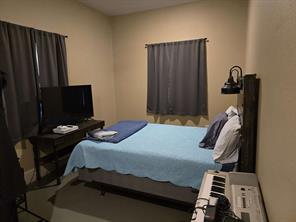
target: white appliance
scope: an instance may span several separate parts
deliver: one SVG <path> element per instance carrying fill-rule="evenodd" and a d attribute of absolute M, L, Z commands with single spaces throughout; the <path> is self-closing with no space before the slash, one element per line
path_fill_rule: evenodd
<path fill-rule="evenodd" d="M 60 125 L 53 129 L 53 132 L 59 134 L 66 134 L 79 129 L 80 128 L 76 125 Z"/>

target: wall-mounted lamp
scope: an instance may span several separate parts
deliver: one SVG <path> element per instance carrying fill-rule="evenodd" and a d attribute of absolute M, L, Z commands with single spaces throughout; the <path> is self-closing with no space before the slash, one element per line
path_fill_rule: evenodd
<path fill-rule="evenodd" d="M 224 94 L 239 94 L 241 89 L 243 88 L 243 84 L 242 71 L 241 67 L 237 66 L 233 66 L 230 70 L 228 79 L 225 83 L 223 87 L 221 89 L 221 93 Z M 234 81 L 233 76 L 233 72 L 235 72 L 237 73 L 237 77 L 236 81 Z"/>

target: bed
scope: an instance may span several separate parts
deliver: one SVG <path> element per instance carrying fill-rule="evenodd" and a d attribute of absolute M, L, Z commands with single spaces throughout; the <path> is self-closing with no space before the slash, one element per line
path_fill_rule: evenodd
<path fill-rule="evenodd" d="M 92 169 L 101 168 L 108 171 L 115 171 L 122 174 L 130 174 L 140 177 L 146 177 L 156 181 L 165 182 L 170 182 L 178 186 L 197 188 L 200 186 L 203 173 L 208 169 L 219 170 L 222 166 L 214 162 L 212 156 L 212 150 L 197 147 L 199 142 L 204 136 L 206 132 L 206 128 L 160 124 L 154 124 L 148 123 L 145 127 L 122 141 L 118 143 L 112 143 L 88 140 L 83 141 L 76 146 L 69 159 L 65 173 L 67 174 L 75 168 L 84 168 Z"/>
<path fill-rule="evenodd" d="M 206 133 L 206 128 L 160 124 L 154 124 L 148 123 L 145 127 L 119 143 L 113 143 L 85 140 L 78 144 L 73 151 L 69 159 L 65 173 L 67 174 L 76 168 L 80 168 L 80 179 L 89 181 L 93 180 L 97 181 L 99 168 L 102 178 L 103 171 L 105 179 L 108 173 L 112 174 L 113 182 L 116 174 L 129 175 L 129 180 L 133 177 L 144 178 L 152 183 L 163 182 L 159 184 L 166 184 L 176 188 L 180 187 L 189 190 L 188 194 L 184 196 L 183 194 L 177 195 L 173 192 L 172 188 L 166 188 L 162 194 L 159 189 L 155 194 L 164 196 L 168 189 L 172 190 L 169 198 L 187 202 L 193 201 L 197 193 L 192 191 L 198 189 L 201 183 L 201 179 L 204 173 L 208 169 L 218 170 L 221 169 L 221 165 L 214 162 L 212 156 L 212 150 L 197 147 L 199 143 Z M 138 181 L 137 186 L 140 191 L 141 186 Z M 111 181 L 103 181 L 107 184 Z M 120 185 L 124 183 L 121 180 Z M 130 188 L 130 182 L 127 187 Z"/>
<path fill-rule="evenodd" d="M 187 209 L 195 203 L 202 176 L 207 169 L 220 170 L 222 166 L 214 162 L 212 158 L 212 150 L 197 147 L 206 132 L 206 128 L 183 126 L 177 126 L 161 124 L 149 124 L 131 136 L 117 144 L 85 140 L 78 144 L 73 151 L 70 157 L 65 171 L 65 175 L 78 168 L 79 173 L 79 180 L 89 182 L 90 186 L 95 186 L 104 191 L 109 191 L 130 196 L 180 209 Z M 244 148 L 243 154 L 247 157 L 253 156 L 255 152 L 254 133 L 257 126 L 252 123 L 257 123 L 253 117 L 252 113 L 257 115 L 252 106 L 258 102 L 258 90 L 254 91 L 252 87 L 248 87 L 248 80 L 252 86 L 254 77 L 246 79 L 244 94 L 238 96 L 238 102 L 242 101 L 250 107 L 243 106 L 244 112 L 241 111 L 242 122 L 249 123 L 243 125 L 242 129 L 243 143 L 242 147 Z M 243 169 L 254 165 L 254 159 L 250 157 L 247 161 L 244 157 L 240 156 L 240 161 L 244 160 L 244 164 L 240 167 L 240 171 L 251 172 Z M 249 94 L 253 92 L 257 93 L 255 97 Z M 250 98 L 254 103 L 249 102 Z M 248 145 L 252 142 L 252 146 Z"/>

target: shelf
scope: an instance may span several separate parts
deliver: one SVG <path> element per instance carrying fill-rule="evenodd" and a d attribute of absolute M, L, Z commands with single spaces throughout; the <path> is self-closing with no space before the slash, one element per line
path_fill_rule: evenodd
<path fill-rule="evenodd" d="M 64 163 L 60 165 L 59 170 L 54 170 L 50 172 L 44 176 L 39 180 L 34 181 L 34 182 L 27 185 L 27 191 L 31 191 L 34 190 L 51 186 L 55 186 L 57 184 L 51 185 L 47 185 L 56 180 L 58 176 L 59 177 L 63 175 L 64 170 L 66 167 L 66 163 Z"/>
<path fill-rule="evenodd" d="M 59 156 L 58 157 L 58 159 L 68 154 L 68 157 L 74 148 L 76 144 L 73 145 L 69 146 L 64 148 L 57 151 L 56 150 L 56 154 L 52 153 L 48 154 L 45 156 L 40 158 L 40 162 L 41 164 L 45 164 L 51 162 L 55 160 L 55 155 Z"/>

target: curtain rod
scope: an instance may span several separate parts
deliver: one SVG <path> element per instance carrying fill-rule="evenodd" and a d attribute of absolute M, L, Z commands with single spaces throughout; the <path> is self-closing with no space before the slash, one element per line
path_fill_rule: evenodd
<path fill-rule="evenodd" d="M 68 38 L 68 36 L 67 35 L 63 35 L 58 33 L 46 31 L 42 30 L 27 26 L 17 24 L 1 20 L 0 21 L 1 22 L 14 25 L 20 26 L 26 28 L 33 29 L 39 31 L 50 33 L 56 34 L 62 36 L 66 37 L 64 38 Z"/>
<path fill-rule="evenodd" d="M 182 42 L 191 41 L 200 40 L 198 39 L 194 39 L 190 40 L 185 40 L 179 41 L 169 42 L 157 43 L 145 44 L 145 48 L 146 48 L 150 45 L 156 45 L 168 43 L 175 43 Z M 207 41 L 205 42 L 209 42 L 210 41 L 206 38 L 202 38 L 200 39 L 204 39 Z"/>

